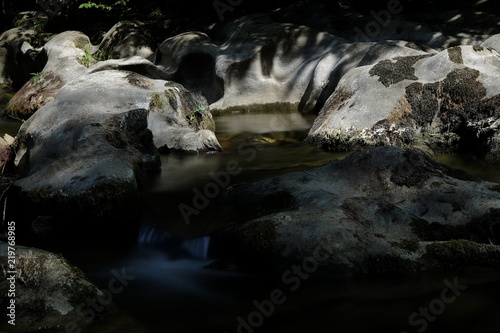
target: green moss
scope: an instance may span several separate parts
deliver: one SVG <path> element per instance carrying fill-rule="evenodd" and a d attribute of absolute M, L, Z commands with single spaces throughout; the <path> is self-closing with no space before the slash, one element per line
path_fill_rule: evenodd
<path fill-rule="evenodd" d="M 255 104 L 235 106 L 221 109 L 216 108 L 211 110 L 212 114 L 218 116 L 236 113 L 281 113 L 283 114 L 294 113 L 298 111 L 298 103 L 277 102 L 273 103 Z"/>

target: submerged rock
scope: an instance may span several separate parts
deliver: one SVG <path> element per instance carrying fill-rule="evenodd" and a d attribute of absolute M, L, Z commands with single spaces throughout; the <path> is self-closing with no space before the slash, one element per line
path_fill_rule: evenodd
<path fill-rule="evenodd" d="M 28 233 L 36 233 L 30 222 L 39 216 L 53 218 L 51 227 L 56 234 L 64 231 L 65 236 L 57 240 L 62 242 L 72 234 L 96 235 L 104 239 L 118 230 L 124 234 L 134 230 L 134 224 L 140 211 L 140 191 L 148 176 L 160 169 L 159 148 L 200 151 L 221 149 L 214 133 L 214 124 L 205 99 L 201 96 L 188 92 L 181 85 L 161 80 L 153 80 L 133 72 L 113 70 L 104 70 L 82 76 L 68 83 L 59 91 L 55 99 L 43 107 L 21 126 L 18 136 L 16 163 L 20 177 L 13 186 L 14 201 L 20 209 L 10 209 L 13 220 L 25 222 L 24 226 Z"/>
<path fill-rule="evenodd" d="M 498 139 L 500 112 L 498 105 L 500 90 L 496 83 L 500 72 L 500 54 L 495 50 L 477 46 L 457 46 L 435 54 L 400 57 L 379 61 L 373 65 L 356 68 L 348 72 L 339 83 L 335 91 L 325 104 L 309 133 L 308 140 L 329 150 L 337 151 L 354 150 L 372 146 L 391 145 L 406 147 L 413 146 L 427 147 L 440 152 L 468 151 L 484 155 L 486 159 L 495 162 L 500 161 L 500 153 Z"/>
<path fill-rule="evenodd" d="M 15 327 L 16 331 L 31 332 L 41 328 L 58 330 L 63 326 L 68 332 L 80 330 L 99 320 L 104 318 L 117 311 L 111 297 L 98 288 L 77 268 L 66 261 L 63 257 L 43 250 L 17 245 L 15 247 L 15 263 L 8 260 L 8 243 L 0 242 L 0 258 L 1 276 L 0 289 L 2 293 L 1 306 L 5 309 L 12 305 L 10 300 L 14 298 Z M 7 321 L 12 319 L 8 316 L 2 322 L 0 328 L 7 329 Z M 16 297 L 8 297 L 10 289 L 14 291 Z M 91 307 L 93 300 L 101 311 Z M 9 265 L 15 265 L 16 273 L 9 273 L 14 269 Z M 98 302 L 103 299 L 103 303 Z M 106 306 L 101 305 L 106 302 Z"/>
<path fill-rule="evenodd" d="M 500 266 L 500 228 L 498 221 L 500 210 L 500 195 L 497 184 L 481 181 L 461 171 L 452 169 L 440 164 L 418 149 L 405 149 L 393 147 L 379 147 L 356 153 L 343 160 L 313 170 L 292 173 L 236 188 L 227 194 L 225 201 L 247 222 L 230 230 L 225 239 L 236 263 L 261 268 L 269 268 L 282 273 L 293 265 L 302 263 L 317 276 L 348 276 L 397 272 L 409 272 L 460 265 L 487 265 Z"/>

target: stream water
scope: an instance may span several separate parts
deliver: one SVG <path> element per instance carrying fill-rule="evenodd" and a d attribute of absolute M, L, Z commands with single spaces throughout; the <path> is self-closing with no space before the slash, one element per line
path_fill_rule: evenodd
<path fill-rule="evenodd" d="M 323 332 L 499 332 L 500 271 L 470 267 L 458 270 L 408 277 L 388 277 L 349 281 L 317 281 L 313 276 L 301 279 L 297 288 L 292 288 L 280 279 L 266 275 L 219 271 L 205 268 L 213 258 L 210 249 L 210 234 L 235 222 L 218 218 L 220 207 L 216 196 L 189 218 L 178 208 L 183 204 L 192 206 L 196 193 L 204 192 L 208 182 L 219 186 L 211 189 L 218 194 L 233 186 L 289 172 L 311 168 L 348 155 L 327 153 L 302 142 L 314 118 L 294 114 L 243 114 L 216 117 L 217 135 L 224 149 L 223 153 L 207 154 L 186 154 L 174 153 L 162 156 L 162 172 L 149 185 L 144 197 L 146 208 L 136 246 L 126 251 L 106 248 L 93 248 L 82 253 L 71 253 L 66 256 L 87 274 L 98 286 L 105 288 L 113 277 L 112 270 L 124 271 L 130 279 L 123 290 L 113 296 L 113 301 L 124 311 L 85 332 L 113 332 L 217 332 L 222 333 Z M 454 155 L 439 155 L 438 159 L 446 164 L 464 169 L 485 179 L 500 183 L 500 170 L 471 157 Z M 0 119 L 0 131 L 15 135 L 16 127 L 12 122 Z M 452 284 L 461 286 L 450 297 L 443 299 L 443 291 Z"/>

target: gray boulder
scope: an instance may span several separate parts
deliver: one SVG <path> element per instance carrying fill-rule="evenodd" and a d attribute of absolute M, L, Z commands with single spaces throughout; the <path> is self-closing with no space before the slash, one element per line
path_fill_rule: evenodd
<path fill-rule="evenodd" d="M 47 55 L 48 59 L 43 70 L 31 78 L 16 94 L 10 101 L 6 108 L 6 114 L 14 118 L 27 119 L 40 108 L 52 100 L 61 87 L 73 79 L 85 73 L 87 69 L 82 60 L 86 55 L 86 50 L 88 55 L 92 48 L 89 38 L 81 32 L 73 31 L 67 31 L 54 36 L 50 41 L 45 44 L 43 48 Z"/>
<path fill-rule="evenodd" d="M 97 301 L 102 311 L 96 313 L 88 302 L 92 300 L 108 300 L 109 296 L 90 282 L 83 272 L 69 263 L 61 256 L 38 249 L 15 245 L 15 263 L 8 260 L 8 244 L 0 241 L 0 258 L 1 276 L 0 289 L 2 293 L 1 304 L 2 308 L 7 309 L 11 304 L 11 299 L 15 299 L 14 308 L 15 317 L 6 316 L 2 322 L 0 329 L 7 329 L 11 327 L 21 328 L 24 332 L 37 330 L 41 327 L 55 329 L 64 327 L 69 331 L 80 330 L 101 319 L 108 317 L 118 310 L 111 301 L 103 308 Z M 6 322 L 14 318 L 16 326 L 12 326 Z M 15 293 L 15 297 L 8 297 L 10 289 Z M 8 272 L 13 271 L 11 264 L 15 265 L 16 274 Z M 6 314 L 10 314 L 10 308 Z M 92 310 L 93 316 L 90 315 Z"/>
<path fill-rule="evenodd" d="M 133 72 L 106 70 L 82 76 L 66 84 L 57 94 L 55 99 L 43 107 L 22 125 L 19 131 L 16 159 L 19 176 L 13 188 L 16 203 L 24 208 L 11 211 L 16 221 L 30 221 L 40 216 L 54 218 L 52 229 L 61 230 L 74 234 L 80 232 L 91 233 L 94 227 L 88 221 L 104 222 L 98 227 L 111 232 L 118 226 L 123 230 L 130 230 L 138 215 L 140 206 L 140 190 L 147 177 L 161 168 L 157 148 L 189 150 L 194 151 L 221 150 L 214 133 L 214 124 L 205 99 L 201 96 L 188 92 L 181 85 L 161 80 L 153 80 Z M 31 225 L 32 232 L 36 232 Z"/>
<path fill-rule="evenodd" d="M 451 169 L 435 161 L 418 149 L 405 149 L 393 147 L 379 147 L 356 153 L 343 160 L 313 170 L 297 172 L 249 184 L 234 189 L 226 195 L 225 202 L 235 210 L 235 214 L 248 222 L 232 228 L 224 237 L 233 259 L 241 265 L 253 265 L 258 268 L 271 268 L 279 273 L 288 272 L 293 265 L 298 265 L 318 277 L 333 276 L 342 277 L 393 272 L 409 272 L 461 265 L 500 265 L 500 226 L 498 222 L 500 211 L 500 184 L 480 181 L 462 171 Z"/>
<path fill-rule="evenodd" d="M 331 67 L 346 55 L 350 45 L 344 45 L 344 41 L 331 35 L 313 30 L 307 27 L 272 22 L 266 15 L 246 17 L 230 23 L 219 32 L 216 41 L 212 41 L 206 34 L 198 32 L 185 33 L 170 38 L 163 42 L 156 53 L 154 62 L 170 75 L 171 79 L 182 84 L 191 90 L 202 93 L 211 104 L 211 109 L 224 110 L 236 107 L 241 108 L 250 108 L 254 105 L 278 103 L 289 103 L 296 111 L 306 90 L 310 90 L 309 95 L 317 96 L 326 84 Z M 304 109 L 312 109 L 311 102 L 304 103 Z M 359 61 L 357 56 L 351 62 Z M 326 77 L 323 72 L 327 68 Z"/>
<path fill-rule="evenodd" d="M 482 47 L 495 49 L 498 52 L 500 52 L 500 34 L 496 34 L 488 38 L 483 42 L 481 44 Z"/>
<path fill-rule="evenodd" d="M 471 21 L 475 18 L 492 22 L 497 18 L 491 15 L 461 15 L 455 12 L 435 13 L 422 17 L 394 14 L 380 27 L 381 17 L 343 12 L 334 14 L 320 8 L 325 4 L 298 4 L 279 11 L 274 15 L 255 15 L 247 16 L 213 29 L 209 35 L 199 32 L 188 32 L 166 39 L 155 53 L 155 63 L 169 75 L 171 80 L 181 83 L 189 89 L 203 94 L 211 104 L 212 110 L 226 111 L 239 110 L 257 110 L 263 105 L 282 107 L 276 103 L 286 103 L 288 108 L 302 112 L 318 112 L 333 93 L 339 81 L 348 71 L 361 66 L 373 65 L 382 60 L 397 57 L 431 54 L 450 46 L 460 44 L 476 44 L 491 36 L 493 29 L 485 29 L 482 34 L 473 29 Z M 457 33 L 456 29 L 465 24 L 473 30 L 463 34 Z M 380 32 L 366 33 L 367 29 L 378 25 Z M 435 22 L 448 22 L 441 25 Z"/>
<path fill-rule="evenodd" d="M 150 45 L 149 39 L 144 32 L 145 28 L 145 23 L 134 21 L 121 21 L 114 25 L 103 37 L 103 39 L 98 46 L 98 50 L 104 56 L 104 60 L 122 58 L 126 58 L 134 56 L 138 56 L 146 58 L 153 54 L 153 51 Z"/>
<path fill-rule="evenodd" d="M 67 83 L 88 72 L 93 72 L 106 69 L 118 69 L 131 70 L 153 78 L 164 78 L 168 77 L 152 64 L 144 59 L 153 52 L 146 44 L 145 37 L 140 34 L 141 24 L 125 21 L 117 24 L 105 35 L 102 42 L 97 46 L 92 45 L 87 35 L 77 31 L 67 31 L 53 36 L 43 47 L 43 52 L 48 59 L 45 59 L 46 63 L 42 70 L 31 78 L 16 94 L 10 101 L 6 108 L 6 114 L 14 118 L 27 119 L 40 108 L 55 98 L 56 93 Z M 109 58 L 125 58 L 124 62 L 111 61 L 107 64 L 101 65 Z"/>
<path fill-rule="evenodd" d="M 433 54 L 398 57 L 379 61 L 372 65 L 355 68 L 348 72 L 340 81 L 335 91 L 328 99 L 314 123 L 308 135 L 308 140 L 327 149 L 336 151 L 355 150 L 370 146 L 393 145 L 406 147 L 411 146 L 427 147 L 439 152 L 470 151 L 484 155 L 488 160 L 497 164 L 500 160 L 500 150 L 498 150 L 498 131 L 500 112 L 498 105 L 500 89 L 497 83 L 500 72 L 500 55 L 495 50 L 477 46 L 458 46 Z"/>
<path fill-rule="evenodd" d="M 305 113 L 313 111 L 324 103 L 344 74 L 351 68 L 372 63 L 378 59 L 399 56 L 425 54 L 427 53 L 406 42 L 390 42 L 348 43 L 343 39 L 303 26 L 273 22 L 270 18 L 264 15 L 257 15 L 243 18 L 228 24 L 216 34 L 217 41 L 212 41 L 205 33 L 191 32 L 182 34 L 166 39 L 157 51 L 154 62 L 169 75 L 171 79 L 182 84 L 191 90 L 202 93 L 211 104 L 211 109 L 224 111 L 230 109 L 252 109 L 256 106 L 266 104 L 287 103 L 294 109 Z"/>
<path fill-rule="evenodd" d="M 30 45 L 37 34 L 35 30 L 31 27 L 17 27 L 3 32 L 0 36 L 0 85 L 13 85 L 17 90 L 31 77 L 30 73 L 40 71 L 43 67 L 46 61 L 46 55 L 39 49 L 35 49 Z"/>

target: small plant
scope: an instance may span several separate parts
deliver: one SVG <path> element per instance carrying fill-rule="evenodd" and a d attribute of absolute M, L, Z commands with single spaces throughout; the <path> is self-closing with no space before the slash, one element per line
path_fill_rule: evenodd
<path fill-rule="evenodd" d="M 187 115 L 186 114 L 186 118 L 191 125 L 196 121 L 197 124 L 199 122 L 198 117 L 202 117 L 202 114 L 199 112 L 207 110 L 207 106 L 201 105 L 199 105 L 195 107 L 194 110 Z"/>
<path fill-rule="evenodd" d="M 43 31 L 43 25 L 39 22 L 35 22 L 33 25 L 34 30 L 38 33 L 44 32 Z"/>
<path fill-rule="evenodd" d="M 104 10 L 109 11 L 116 9 L 127 9 L 128 0 L 118 0 L 113 4 L 109 5 L 98 3 L 91 1 L 85 2 L 87 3 L 80 4 L 78 8 L 81 9 L 92 9 L 92 8 Z"/>
<path fill-rule="evenodd" d="M 102 61 L 112 59 L 113 57 L 113 52 L 112 48 L 108 48 L 107 50 L 99 50 L 95 53 L 95 57 L 98 61 Z"/>
<path fill-rule="evenodd" d="M 31 73 L 29 74 L 33 76 L 33 84 L 35 84 L 36 85 L 41 83 L 44 82 L 46 74 L 47 73 L 43 73 L 39 72 L 40 73 Z"/>
<path fill-rule="evenodd" d="M 79 62 L 88 68 L 93 64 L 99 61 L 92 53 L 90 44 L 84 47 L 83 52 L 84 50 L 84 54 L 79 60 Z"/>
<path fill-rule="evenodd" d="M 203 105 L 199 105 L 195 108 L 194 112 L 203 111 L 207 110 L 207 107 Z"/>
<path fill-rule="evenodd" d="M 84 50 L 84 54 L 80 59 L 79 57 L 79 62 L 88 68 L 92 65 L 100 61 L 112 59 L 113 58 L 112 54 L 112 50 L 111 48 L 105 51 L 106 50 L 99 50 L 93 54 L 91 49 L 91 45 L 88 45 L 84 47 L 83 52 Z"/>
<path fill-rule="evenodd" d="M 90 2 L 89 0 L 89 2 L 81 4 L 78 8 L 81 9 L 88 9 L 92 8 L 101 9 L 109 11 L 113 9 L 111 6 L 106 5 L 102 4 L 98 4 L 94 2 Z"/>
<path fill-rule="evenodd" d="M 197 111 L 192 111 L 194 112 L 190 112 L 186 117 L 189 123 L 190 124 L 194 123 L 193 122 L 196 118 Z"/>

